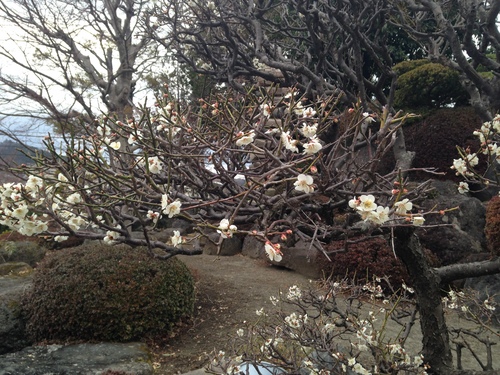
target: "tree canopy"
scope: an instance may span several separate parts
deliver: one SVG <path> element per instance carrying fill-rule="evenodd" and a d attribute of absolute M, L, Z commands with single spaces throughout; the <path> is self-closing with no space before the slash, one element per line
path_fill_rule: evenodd
<path fill-rule="evenodd" d="M 103 112 L 130 115 L 136 93 L 143 79 L 154 72 L 161 60 L 157 44 L 152 43 L 149 32 L 158 29 L 150 2 L 143 0 L 79 0 L 75 1 L 53 0 L 0 0 L 0 19 L 3 24 L 4 35 L 0 50 L 0 58 L 7 62 L 0 72 L 0 83 L 2 90 L 0 100 L 3 114 L 29 116 L 51 119 L 58 123 L 64 123 L 78 118 L 90 122 Z"/>

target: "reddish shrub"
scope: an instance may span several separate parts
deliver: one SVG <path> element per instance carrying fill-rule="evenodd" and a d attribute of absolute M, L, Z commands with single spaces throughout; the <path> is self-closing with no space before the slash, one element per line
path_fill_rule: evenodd
<path fill-rule="evenodd" d="M 493 255 L 500 255 L 500 196 L 492 197 L 487 206 L 486 215 L 485 233 L 487 240 L 487 244 L 489 249 Z"/>
<path fill-rule="evenodd" d="M 381 277 L 388 276 L 393 287 L 399 288 L 402 282 L 408 283 L 409 278 L 404 266 L 400 260 L 395 257 L 392 250 L 386 240 L 382 238 L 370 238 L 360 242 L 349 244 L 347 252 L 335 252 L 343 249 L 345 245 L 345 241 L 334 241 L 329 244 L 327 251 L 332 252 L 331 257 L 333 262 L 325 262 L 324 267 L 325 274 L 330 275 L 335 278 L 341 278 L 346 277 L 360 282 L 364 282 L 371 279 L 375 276 Z"/>
<path fill-rule="evenodd" d="M 482 122 L 480 118 L 471 107 L 463 107 L 459 108 L 444 108 L 435 111 L 421 121 L 412 123 L 411 125 L 404 126 L 405 139 L 406 145 L 408 150 L 417 152 L 413 165 L 416 168 L 422 168 L 435 167 L 440 172 L 444 172 L 445 176 L 432 176 L 432 178 L 458 181 L 462 181 L 461 177 L 456 176 L 454 171 L 450 169 L 454 159 L 458 159 L 459 155 L 456 146 L 460 146 L 464 148 L 471 147 L 471 150 L 477 150 L 479 143 L 477 137 L 473 136 L 473 131 L 481 127 Z M 417 179 L 426 179 L 430 176 L 425 173 L 415 173 L 413 177 Z M 482 166 L 487 163 L 481 163 Z"/>

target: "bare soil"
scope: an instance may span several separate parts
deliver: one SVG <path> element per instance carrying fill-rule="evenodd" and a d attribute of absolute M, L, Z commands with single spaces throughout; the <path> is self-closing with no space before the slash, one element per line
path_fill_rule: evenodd
<path fill-rule="evenodd" d="M 154 354 L 154 361 L 157 375 L 169 375 L 180 374 L 205 367 L 212 352 L 227 349 L 229 337 L 234 337 L 238 328 L 242 327 L 244 321 L 255 322 L 258 318 L 255 311 L 264 307 L 268 312 L 273 310 L 269 297 L 278 295 L 280 290 L 286 291 L 293 284 L 305 289 L 311 282 L 308 278 L 290 270 L 270 265 L 264 260 L 255 260 L 239 255 L 228 257 L 219 257 L 206 255 L 178 257 L 192 270 L 196 280 L 197 294 L 194 317 L 177 328 L 171 336 L 149 344 Z M 421 347 L 421 337 L 417 326 L 405 345 L 413 353 L 418 353 Z M 447 315 L 448 327 L 457 327 L 465 329 L 469 324 L 456 313 L 450 311 Z M 462 360 L 465 368 L 479 370 L 478 364 L 469 353 L 464 353 Z M 500 367 L 500 345 L 494 345 L 492 354 L 495 369 Z M 483 345 L 477 345 L 473 343 L 472 347 L 485 363 L 485 349 Z M 498 342 L 500 331 L 497 326 L 496 332 L 487 334 L 494 342 Z M 387 326 L 387 333 L 396 337 L 399 326 L 395 327 Z"/>
<path fill-rule="evenodd" d="M 304 286 L 310 283 L 306 277 L 286 269 L 270 265 L 263 260 L 256 260 L 239 255 L 227 257 L 220 257 L 205 255 L 198 256 L 178 256 L 191 269 L 196 279 L 197 295 L 195 306 L 195 313 L 192 320 L 179 328 L 174 337 L 167 339 L 165 344 L 157 346 L 154 350 L 158 375 L 173 375 L 201 368 L 207 363 L 210 353 L 214 351 L 224 350 L 230 336 L 234 336 L 238 328 L 242 327 L 242 321 L 255 321 L 257 317 L 256 310 L 272 306 L 269 299 L 270 296 L 277 296 L 280 290 L 286 290 L 293 285 Z"/>

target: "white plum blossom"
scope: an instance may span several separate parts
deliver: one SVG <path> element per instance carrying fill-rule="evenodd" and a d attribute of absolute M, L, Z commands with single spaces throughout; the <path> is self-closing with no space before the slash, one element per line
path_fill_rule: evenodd
<path fill-rule="evenodd" d="M 285 132 L 282 132 L 281 135 L 281 140 L 286 149 L 291 151 L 293 152 L 297 152 L 299 151 L 297 145 L 298 147 L 298 140 L 296 140 L 292 139 L 289 133 L 289 131 Z"/>
<path fill-rule="evenodd" d="M 458 191 L 460 194 L 464 194 L 468 192 L 469 192 L 469 186 L 467 182 L 460 182 L 458 185 Z"/>
<path fill-rule="evenodd" d="M 412 210 L 413 206 L 412 202 L 408 201 L 410 200 L 406 198 L 402 200 L 395 203 L 394 205 L 396 209 L 395 212 L 400 215 L 405 215 L 407 212 Z"/>
<path fill-rule="evenodd" d="M 495 303 L 493 302 L 488 298 L 489 299 L 485 299 L 483 303 L 484 306 L 487 310 L 494 311 L 496 310 Z"/>
<path fill-rule="evenodd" d="M 303 123 L 302 129 L 301 127 L 300 130 L 301 134 L 307 138 L 313 138 L 316 136 L 317 132 L 318 124 L 311 124 Z"/>
<path fill-rule="evenodd" d="M 296 285 L 294 285 L 290 287 L 287 294 L 287 299 L 292 300 L 297 300 L 301 298 L 302 294 L 301 289 Z"/>
<path fill-rule="evenodd" d="M 78 192 L 74 192 L 76 193 L 73 193 L 66 198 L 66 202 L 72 204 L 77 204 L 82 202 L 82 198 L 80 194 Z"/>
<path fill-rule="evenodd" d="M 270 260 L 276 262 L 280 262 L 282 259 L 282 254 L 280 250 L 280 245 L 278 244 L 274 244 L 268 241 L 265 244 L 265 250 L 266 254 Z"/>
<path fill-rule="evenodd" d="M 163 167 L 163 163 L 157 156 L 148 158 L 149 170 L 151 173 L 156 174 L 160 173 Z"/>
<path fill-rule="evenodd" d="M 121 146 L 121 143 L 118 141 L 113 141 L 108 144 L 109 147 L 115 150 L 119 150 Z"/>
<path fill-rule="evenodd" d="M 260 106 L 261 112 L 263 116 L 269 118 L 271 116 L 272 108 L 269 104 L 261 104 Z"/>
<path fill-rule="evenodd" d="M 367 112 L 365 112 L 361 115 L 363 116 L 363 121 L 370 123 L 375 121 L 375 120 L 372 116 L 372 115 Z"/>
<path fill-rule="evenodd" d="M 255 131 L 253 130 L 250 131 L 246 133 L 240 132 L 237 134 L 238 140 L 237 138 L 236 145 L 238 146 L 242 146 L 247 145 L 253 142 L 255 137 Z"/>
<path fill-rule="evenodd" d="M 171 242 L 173 247 L 176 247 L 184 242 L 184 240 L 182 236 L 181 236 L 179 231 L 175 230 L 174 232 L 173 230 L 173 235 L 171 238 Z"/>
<path fill-rule="evenodd" d="M 37 191 L 43 187 L 43 181 L 41 178 L 31 175 L 30 175 L 25 185 L 27 191 Z"/>
<path fill-rule="evenodd" d="M 466 162 L 462 159 L 454 159 L 453 162 L 451 169 L 455 169 L 457 175 L 461 175 L 465 176 L 469 175 L 469 171 L 468 173 Z"/>
<path fill-rule="evenodd" d="M 371 195 L 361 195 L 359 198 L 359 203 L 356 208 L 360 211 L 372 211 L 374 210 L 378 207 L 375 203 L 375 198 L 374 196 L 370 194 Z"/>
<path fill-rule="evenodd" d="M 231 238 L 236 231 L 237 231 L 237 227 L 235 225 L 231 225 L 228 219 L 222 219 L 220 223 L 217 232 L 222 235 L 220 236 L 223 238 Z"/>
<path fill-rule="evenodd" d="M 303 153 L 306 154 L 314 154 L 318 152 L 322 149 L 322 146 L 318 139 L 319 138 L 313 137 L 308 142 L 303 145 L 304 149 Z"/>
<path fill-rule="evenodd" d="M 162 213 L 168 215 L 169 218 L 171 218 L 179 214 L 180 214 L 182 203 L 178 200 L 176 200 L 168 204 L 163 208 L 163 203 L 162 206 Z"/>
<path fill-rule="evenodd" d="M 479 161 L 478 157 L 476 153 L 471 153 L 473 154 L 468 154 L 466 157 L 468 165 L 469 165 L 472 167 L 477 166 L 479 162 Z"/>
<path fill-rule="evenodd" d="M 67 221 L 66 219 L 66 224 L 72 229 L 70 230 L 76 231 L 87 224 L 87 221 L 83 218 L 79 216 L 74 216 L 73 214 Z"/>
<path fill-rule="evenodd" d="M 14 218 L 20 220 L 24 219 L 28 213 L 29 209 L 27 205 L 25 204 L 19 204 L 16 208 L 12 210 L 10 215 Z"/>
<path fill-rule="evenodd" d="M 128 138 L 128 144 L 131 145 L 135 145 L 140 137 L 141 137 L 141 135 L 138 131 L 137 134 L 130 134 Z"/>
<path fill-rule="evenodd" d="M 302 114 L 304 118 L 310 118 L 315 116 L 316 115 L 316 111 L 311 107 L 308 107 L 303 110 L 303 114 Z"/>
<path fill-rule="evenodd" d="M 371 221 L 375 223 L 380 225 L 383 224 L 389 220 L 389 211 L 390 211 L 389 207 L 377 206 L 378 207 L 374 210 L 368 212 L 365 220 Z"/>
<path fill-rule="evenodd" d="M 61 242 L 65 241 L 69 238 L 68 236 L 58 235 L 53 238 L 55 242 Z"/>
<path fill-rule="evenodd" d="M 108 245 L 112 245 L 115 244 L 120 236 L 120 233 L 119 233 L 115 231 L 108 231 L 107 230 L 106 235 L 103 239 L 104 243 Z"/>
<path fill-rule="evenodd" d="M 412 221 L 413 225 L 418 226 L 422 226 L 424 224 L 425 220 L 426 219 L 422 216 L 414 216 L 412 219 Z"/>
<path fill-rule="evenodd" d="M 303 318 L 302 315 L 297 315 L 295 312 L 284 318 L 285 322 L 289 327 L 294 328 L 300 328 L 305 319 L 306 321 L 307 319 L 307 317 Z"/>
<path fill-rule="evenodd" d="M 299 174 L 297 178 L 297 181 L 294 182 L 295 190 L 302 191 L 307 194 L 312 192 L 314 191 L 314 187 L 313 183 L 314 181 L 312 176 L 307 175 L 303 174 Z"/>
<path fill-rule="evenodd" d="M 68 179 L 61 173 L 59 173 L 57 177 L 58 181 L 63 182 L 68 182 Z"/>
<path fill-rule="evenodd" d="M 151 220 L 156 224 L 160 216 L 160 214 L 159 212 L 151 211 L 153 210 L 148 210 L 147 217 Z"/>
<path fill-rule="evenodd" d="M 304 110 L 304 108 L 301 101 L 297 101 L 293 109 L 293 112 L 298 116 L 303 116 Z"/>

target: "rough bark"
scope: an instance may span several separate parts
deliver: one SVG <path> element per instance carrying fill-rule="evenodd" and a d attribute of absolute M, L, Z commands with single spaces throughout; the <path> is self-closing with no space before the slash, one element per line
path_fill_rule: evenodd
<path fill-rule="evenodd" d="M 441 291 L 440 288 L 441 281 L 436 271 L 429 266 L 424 255 L 419 241 L 412 227 L 399 227 L 394 230 L 394 241 L 396 254 L 404 263 L 409 273 L 416 296 L 420 317 L 420 321 L 423 338 L 423 346 L 422 353 L 424 357 L 424 361 L 430 365 L 432 373 L 436 374 L 447 375 L 451 373 L 452 369 L 452 356 L 448 332 L 445 319 L 440 295 Z"/>

